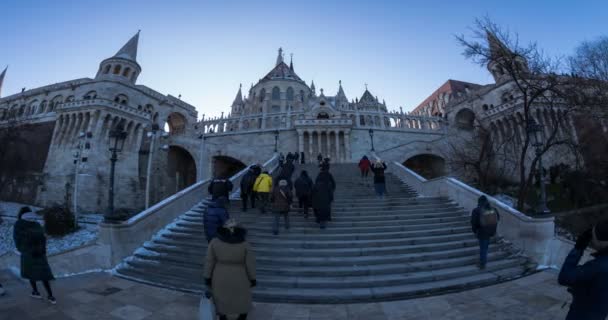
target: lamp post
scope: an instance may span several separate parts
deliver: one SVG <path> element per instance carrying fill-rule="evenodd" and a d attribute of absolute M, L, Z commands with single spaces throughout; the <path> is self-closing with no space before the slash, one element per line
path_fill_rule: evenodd
<path fill-rule="evenodd" d="M 373 136 L 374 132 L 374 130 L 373 129 L 369 129 L 368 132 L 370 137 L 371 145 L 371 151 L 375 151 L 374 144 Z"/>
<path fill-rule="evenodd" d="M 275 137 L 274 152 L 276 153 L 278 150 L 278 144 L 279 130 L 275 130 L 274 133 Z"/>
<path fill-rule="evenodd" d="M 544 174 L 544 170 L 542 164 L 542 155 L 543 153 L 542 148 L 544 145 L 545 136 L 544 138 L 544 129 L 542 125 L 537 123 L 533 120 L 528 120 L 527 127 L 528 140 L 532 141 L 532 146 L 535 147 L 535 152 L 538 159 L 538 166 L 540 190 L 541 194 L 539 203 L 537 205 L 536 212 L 543 214 L 549 214 L 550 212 L 547 206 L 546 191 Z"/>
<path fill-rule="evenodd" d="M 158 124 L 154 123 L 151 128 L 151 131 L 146 135 L 151 138 L 149 154 L 148 155 L 146 179 L 146 189 L 145 208 L 147 209 L 150 204 L 150 192 L 151 188 L 150 187 L 151 183 L 152 161 L 155 149 L 155 143 L 158 136 L 166 138 L 169 134 L 163 130 L 161 130 Z"/>
<path fill-rule="evenodd" d="M 120 217 L 117 217 L 114 213 L 114 186 L 115 164 L 118 159 L 117 154 L 122 151 L 127 136 L 127 132 L 125 131 L 123 126 L 120 124 L 109 132 L 110 142 L 112 146 L 108 151 L 112 152 L 110 160 L 111 164 L 110 174 L 108 211 L 104 217 L 104 221 L 107 223 L 114 223 L 120 220 Z"/>

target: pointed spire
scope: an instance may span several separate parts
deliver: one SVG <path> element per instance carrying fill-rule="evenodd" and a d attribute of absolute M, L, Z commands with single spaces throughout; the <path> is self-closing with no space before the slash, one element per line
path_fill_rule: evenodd
<path fill-rule="evenodd" d="M 239 87 L 239 89 L 234 100 L 233 105 L 233 106 L 242 104 L 243 100 L 242 95 L 242 84 L 240 84 Z"/>
<path fill-rule="evenodd" d="M 281 47 L 278 50 L 278 54 L 276 62 L 276 65 L 280 65 L 279 64 L 283 63 L 283 51 Z"/>
<path fill-rule="evenodd" d="M 313 94 L 313 95 L 316 94 L 316 90 L 314 82 L 314 80 L 311 81 L 311 85 L 310 87 Z"/>
<path fill-rule="evenodd" d="M 134 61 L 136 61 L 137 55 L 139 36 L 141 30 L 137 30 L 139 31 L 119 50 L 114 56 L 115 57 L 122 58 Z"/>
<path fill-rule="evenodd" d="M 486 30 L 486 35 L 490 52 L 490 58 L 493 60 L 505 55 L 505 54 L 510 52 L 510 51 L 502 41 L 497 37 L 495 33 L 491 32 L 490 30 Z"/>
<path fill-rule="evenodd" d="M 339 87 L 337 97 L 341 99 L 345 99 L 344 100 L 348 101 L 345 94 L 343 89 L 342 86 L 341 80 L 339 80 Z"/>
<path fill-rule="evenodd" d="M 0 75 L 0 96 L 1 98 L 2 87 L 6 72 L 8 68 L 8 65 L 7 65 Z"/>
<path fill-rule="evenodd" d="M 291 53 L 290 56 L 290 69 L 293 73 L 294 70 L 293 63 L 293 53 Z"/>

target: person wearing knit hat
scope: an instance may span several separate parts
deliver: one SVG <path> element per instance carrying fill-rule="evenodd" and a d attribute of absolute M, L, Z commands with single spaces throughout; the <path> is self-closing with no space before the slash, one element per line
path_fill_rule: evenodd
<path fill-rule="evenodd" d="M 569 254 L 564 263 L 559 274 L 558 281 L 561 285 L 569 287 L 568 291 L 572 294 L 573 298 L 566 320 L 580 319 L 591 320 L 604 320 L 608 315 L 608 220 L 604 220 L 580 235 L 577 239 L 575 246 Z M 582 265 L 578 265 L 586 249 L 590 244 L 596 251 L 593 255 L 593 259 Z"/>

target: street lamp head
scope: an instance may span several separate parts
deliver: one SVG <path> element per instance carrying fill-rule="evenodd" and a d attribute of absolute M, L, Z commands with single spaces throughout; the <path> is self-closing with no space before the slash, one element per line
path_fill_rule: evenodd
<path fill-rule="evenodd" d="M 369 129 L 368 132 L 370 136 L 373 136 L 374 132 L 374 130 L 373 129 Z"/>
<path fill-rule="evenodd" d="M 125 140 L 126 142 L 127 133 L 124 129 L 124 127 L 122 124 L 118 124 L 112 131 L 111 130 L 109 135 L 113 142 L 114 148 L 113 146 L 114 151 L 119 152 L 121 152 L 124 146 Z"/>
<path fill-rule="evenodd" d="M 153 123 L 151 127 L 151 131 L 154 133 L 158 131 L 159 129 L 160 131 L 160 127 L 157 123 Z"/>
<path fill-rule="evenodd" d="M 279 130 L 275 130 L 274 132 L 275 136 L 278 136 L 279 134 Z"/>

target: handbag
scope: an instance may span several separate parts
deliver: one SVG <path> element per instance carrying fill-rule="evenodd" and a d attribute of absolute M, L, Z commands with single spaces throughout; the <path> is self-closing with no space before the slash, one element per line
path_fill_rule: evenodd
<path fill-rule="evenodd" d="M 199 308 L 199 320 L 215 320 L 216 318 L 216 313 L 215 306 L 213 302 L 212 296 L 210 292 L 205 292 L 202 297 L 200 301 Z"/>

